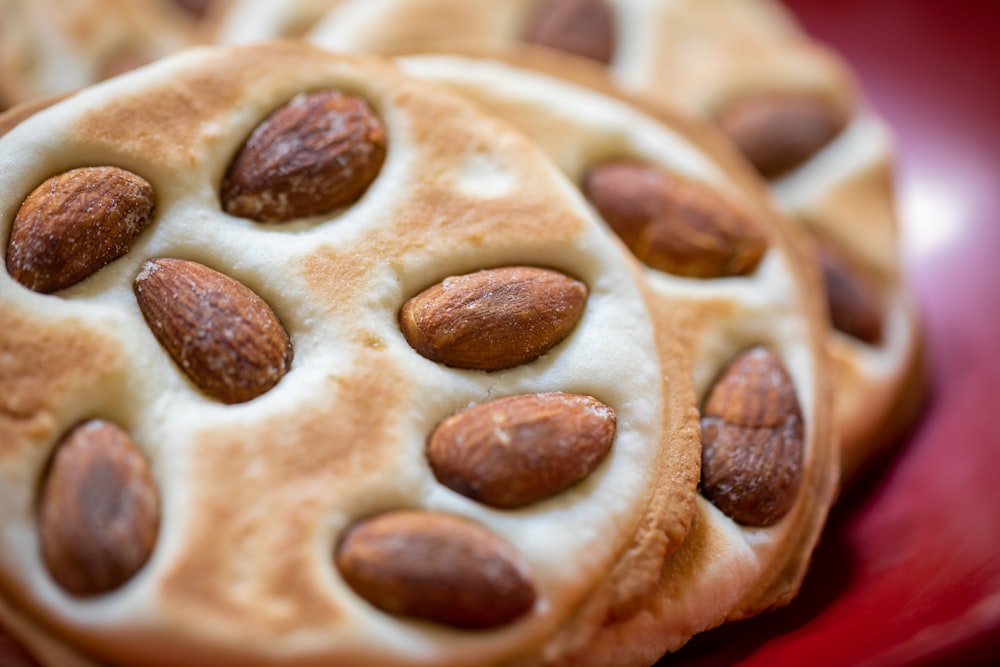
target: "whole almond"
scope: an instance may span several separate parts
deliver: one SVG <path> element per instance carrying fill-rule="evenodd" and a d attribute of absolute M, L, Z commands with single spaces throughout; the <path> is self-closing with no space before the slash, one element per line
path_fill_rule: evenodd
<path fill-rule="evenodd" d="M 146 563 L 157 541 L 160 512 L 159 494 L 147 463 L 135 442 L 117 426 L 105 420 L 91 420 L 72 430 L 58 447 L 42 487 L 39 505 L 39 532 L 43 559 L 52 577 L 64 589 L 75 596 L 88 597 L 113 591 L 129 581 Z"/>
<path fill-rule="evenodd" d="M 827 301 L 832 324 L 836 329 L 869 344 L 876 345 L 881 342 L 883 333 L 882 324 L 885 307 L 882 295 L 875 280 L 831 242 L 817 239 Z"/>
<path fill-rule="evenodd" d="M 518 395 L 491 401 L 462 411 L 445 419 L 436 428 L 428 441 L 427 456 L 435 476 L 442 484 L 463 495 L 497 508 L 515 508 L 553 496 L 588 476 L 606 456 L 614 440 L 616 421 L 614 410 L 590 396 L 559 393 Z"/>
<path fill-rule="evenodd" d="M 27 287 L 40 293 L 51 293 L 78 283 L 130 251 L 136 238 L 151 222 L 154 210 L 154 191 L 149 183 L 135 174 L 116 167 L 90 167 L 72 170 L 49 178 L 31 193 L 22 204 L 14 219 L 7 248 L 6 265 L 11 277 Z"/>
<path fill-rule="evenodd" d="M 642 262 L 653 268 L 676 275 L 699 278 L 715 278 L 748 274 L 756 268 L 767 248 L 767 239 L 756 221 L 736 209 L 707 187 L 672 175 L 656 166 L 625 160 L 615 160 L 596 165 L 584 176 L 583 192 L 606 222 Z"/>
<path fill-rule="evenodd" d="M 616 39 L 614 15 L 606 0 L 541 0 L 528 26 L 525 36 L 525 41 L 574 54 L 608 65 L 614 56 Z"/>
<path fill-rule="evenodd" d="M 771 179 L 778 177 L 804 163 L 844 130 L 849 120 L 846 113 L 824 97 L 810 94 L 774 93 L 747 97 L 735 102 L 723 110 L 715 119 L 721 128 L 764 177 Z"/>
<path fill-rule="evenodd" d="M 139 68 L 151 62 L 152 56 L 140 49 L 133 47 L 127 47 L 123 46 L 106 57 L 98 73 L 98 78 L 102 80 L 118 76 Z"/>
<path fill-rule="evenodd" d="M 464 629 L 487 629 L 508 624 L 528 613 L 533 607 L 536 595 L 528 565 L 512 546 L 488 530 L 470 521 L 447 515 L 414 511 L 397 511 L 360 522 L 347 531 L 336 552 L 336 562 L 342 576 L 357 594 L 382 611 Z"/>
<path fill-rule="evenodd" d="M 297 96 L 258 126 L 233 160 L 222 183 L 221 198 L 223 209 L 230 214 L 262 222 L 283 222 L 307 216 L 322 214 L 352 203 L 361 197 L 379 173 L 386 154 L 386 134 L 382 122 L 362 98 L 337 91 L 321 91 Z"/>
<path fill-rule="evenodd" d="M 271 389 L 290 368 L 293 351 L 288 335 L 267 303 L 242 283 L 196 262 L 169 258 L 147 260 L 134 282 L 134 290 L 141 312 L 154 335 L 188 377 L 206 394 L 228 404 L 247 402 Z"/>
<path fill-rule="evenodd" d="M 408 300 L 401 309 L 399 319 L 402 332 L 412 347 L 423 356 L 452 367 L 492 371 L 510 368 L 536 360 L 568 336 L 582 317 L 588 294 L 585 284 L 556 271 L 531 267 L 506 267 L 450 277 Z"/>
<path fill-rule="evenodd" d="M 174 0 L 175 4 L 185 11 L 193 15 L 199 19 L 205 18 L 210 12 L 216 0 Z"/>
<path fill-rule="evenodd" d="M 793 507 L 801 482 L 803 459 L 803 421 L 794 385 L 779 357 L 766 348 L 756 347 L 739 356 L 724 372 L 712 389 L 704 408 L 702 422 L 702 493 L 716 506 L 739 523 L 754 526 L 769 526 L 778 522 Z"/>

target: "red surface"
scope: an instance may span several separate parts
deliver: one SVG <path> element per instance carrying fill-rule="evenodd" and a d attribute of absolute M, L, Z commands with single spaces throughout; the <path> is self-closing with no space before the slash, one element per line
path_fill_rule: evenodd
<path fill-rule="evenodd" d="M 799 598 L 780 612 L 703 634 L 663 664 L 691 667 L 742 666 L 899 667 L 1000 665 L 1000 301 L 1000 75 L 989 70 L 1000 69 L 1000 3 L 995 0 L 787 0 L 813 34 L 837 47 L 854 65 L 873 104 L 896 129 L 901 149 L 899 184 L 907 272 L 924 318 L 933 391 L 921 420 L 876 475 L 844 497 L 836 509 Z M 24 667 L 5 639 L 0 635 L 0 667 Z"/>

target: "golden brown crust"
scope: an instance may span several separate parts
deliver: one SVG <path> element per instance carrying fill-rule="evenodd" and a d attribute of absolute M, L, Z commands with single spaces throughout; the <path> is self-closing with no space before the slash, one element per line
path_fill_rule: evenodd
<path fill-rule="evenodd" d="M 193 51 L 75 94 L 48 112 L 28 117 L 2 137 L 3 241 L 18 203 L 40 180 L 83 163 L 121 166 L 146 179 L 157 193 L 157 216 L 132 251 L 75 286 L 45 297 L 0 276 L 0 303 L 11 318 L 0 335 L 8 370 L 0 378 L 5 407 L 0 517 L 0 612 L 33 648 L 53 646 L 53 638 L 114 664 L 266 665 L 280 652 L 288 664 L 376 661 L 387 664 L 537 663 L 558 646 L 552 636 L 579 616 L 584 601 L 602 615 L 628 593 L 635 563 L 647 563 L 647 579 L 663 555 L 677 544 L 690 526 L 699 461 L 690 382 L 669 311 L 653 326 L 642 276 L 558 171 L 522 137 L 454 95 L 404 76 L 388 63 L 332 55 L 301 45 L 279 44 L 245 49 Z M 474 637 L 381 614 L 349 592 L 333 565 L 334 544 L 356 520 L 400 508 L 465 516 L 510 542 L 525 558 L 538 585 L 538 603 L 519 621 Z M 84 417 L 105 417 L 120 425 L 146 453 L 162 497 L 163 519 L 153 557 L 125 587 L 98 601 L 99 615 L 65 595 L 40 569 L 33 552 L 32 489 L 56 440 Z M 559 390 L 590 395 L 616 410 L 617 436 L 609 454 L 591 475 L 558 496 L 509 513 L 485 507 L 438 484 L 423 457 L 425 439 L 439 420 L 469 404 L 511 394 Z M 388 153 L 378 177 L 356 206 L 274 228 L 222 214 L 218 190 L 226 167 L 255 126 L 299 92 L 332 87 L 365 97 L 387 127 Z M 144 324 L 129 286 L 149 257 L 185 258 L 224 273 L 261 296 L 287 330 L 296 354 L 291 370 L 270 391 L 244 405 L 224 406 L 189 381 Z M 571 335 L 536 362 L 498 373 L 449 369 L 417 355 L 399 331 L 396 313 L 407 298 L 450 275 L 509 265 L 548 266 L 583 281 L 589 289 L 586 311 Z M 627 551 L 630 559 L 607 590 L 603 581 Z"/>
<path fill-rule="evenodd" d="M 15 461 L 32 454 L 28 442 L 54 437 L 55 431 L 53 415 L 60 411 L 59 404 L 71 401 L 77 387 L 91 383 L 105 382 L 121 369 L 123 361 L 111 337 L 105 332 L 91 328 L 77 318 L 62 318 L 40 332 L 35 318 L 27 310 L 14 307 L 5 310 L 5 324 L 0 357 L 5 389 L 0 407 L 0 461 Z"/>
<path fill-rule="evenodd" d="M 837 421 L 843 436 L 845 478 L 868 456 L 875 456 L 886 444 L 878 432 L 909 417 L 892 409 L 896 403 L 917 400 L 911 385 L 902 382 L 919 371 L 919 321 L 901 283 L 898 235 L 892 189 L 893 153 L 887 133 L 869 109 L 846 62 L 837 53 L 805 35 L 787 9 L 773 0 L 683 0 L 666 4 L 639 0 L 610 0 L 619 39 L 607 69 L 621 86 L 715 121 L 735 107 L 770 100 L 807 100 L 807 108 L 821 108 L 831 119 L 822 135 L 821 148 L 798 166 L 773 178 L 770 185 L 782 209 L 793 219 L 818 234 L 840 240 L 853 256 L 882 277 L 887 304 L 883 325 L 894 327 L 896 336 L 876 346 L 832 332 L 829 343 L 837 375 L 843 378 L 838 394 Z M 493 52 L 522 44 L 532 15 L 538 5 L 537 0 L 506 0 L 473 6 L 461 0 L 384 0 L 374 3 L 342 2 L 318 23 L 308 39 L 337 49 L 395 54 Z"/>
<path fill-rule="evenodd" d="M 156 0 L 138 3 L 127 0 L 35 0 L 31 2 L 4 2 L 0 7 L 0 108 L 67 92 L 128 70 L 185 47 L 193 43 L 193 18 L 171 0 Z"/>
<path fill-rule="evenodd" d="M 837 481 L 838 460 L 830 420 L 830 393 L 824 343 L 826 320 L 816 263 L 804 255 L 808 246 L 798 229 L 771 211 L 761 184 L 715 131 L 690 120 L 672 119 L 673 113 L 617 90 L 602 70 L 576 59 L 522 47 L 502 50 L 477 49 L 474 55 L 428 55 L 402 58 L 405 69 L 439 83 L 443 81 L 520 128 L 547 150 L 578 185 L 590 162 L 604 155 L 628 158 L 637 154 L 651 164 L 697 174 L 695 164 L 678 162 L 669 150 L 647 148 L 666 145 L 662 134 L 674 132 L 710 156 L 726 173 L 725 184 L 703 177 L 740 210 L 751 211 L 766 233 L 768 253 L 762 268 L 746 278 L 728 278 L 722 283 L 669 276 L 647 267 L 655 296 L 678 320 L 677 334 L 695 374 L 699 403 L 727 355 L 761 342 L 775 346 L 792 364 L 806 410 L 807 443 L 801 486 L 790 512 L 772 528 L 743 528 L 701 500 L 697 518 L 714 537 L 703 547 L 689 536 L 677 549 L 664 551 L 666 565 L 658 569 L 653 590 L 641 593 L 652 581 L 640 576 L 622 583 L 623 589 L 637 592 L 612 608 L 611 615 L 594 613 L 589 636 L 576 624 L 566 638 L 567 664 L 604 664 L 614 656 L 615 664 L 646 664 L 661 651 L 675 649 L 692 633 L 786 603 L 798 589 L 832 501 Z M 768 297 L 748 296 L 774 277 L 773 270 L 788 280 L 788 312 L 761 305 L 768 315 L 748 308 L 748 303 Z M 689 569 L 678 575 L 675 563 L 688 563 Z M 783 328 L 786 316 L 796 332 Z M 650 552 L 639 550 L 640 559 L 652 557 Z M 719 570 L 698 561 L 714 561 Z M 746 289 L 746 302 L 735 295 Z M 642 111 L 654 110 L 657 120 Z"/>

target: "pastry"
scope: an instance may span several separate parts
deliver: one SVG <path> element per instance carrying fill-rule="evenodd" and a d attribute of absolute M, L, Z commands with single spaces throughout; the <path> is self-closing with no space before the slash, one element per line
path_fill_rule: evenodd
<path fill-rule="evenodd" d="M 556 663 L 595 633 L 598 618 L 642 593 L 692 526 L 698 477 L 698 425 L 690 366 L 672 312 L 659 307 L 635 262 L 550 161 L 521 135 L 449 91 L 404 75 L 388 62 L 336 56 L 301 44 L 191 50 L 78 92 L 30 114 L 15 110 L 0 139 L 3 270 L 0 276 L 0 622 L 48 666 L 469 665 Z"/>
<path fill-rule="evenodd" d="M 213 0 L 214 4 L 208 18 L 209 40 L 221 44 L 245 44 L 270 41 L 278 39 L 300 38 L 307 34 L 325 14 L 340 5 L 345 0 L 295 0 L 291 2 L 274 2 L 270 0 Z"/>
<path fill-rule="evenodd" d="M 415 79 L 383 61 L 335 55 L 298 44 L 188 51 L 1 123 L 4 263 L 0 293 L 7 324 L 0 333 L 3 465 L 0 472 L 0 621 L 48 665 L 483 665 L 622 664 L 644 665 L 706 625 L 780 601 L 794 587 L 833 494 L 837 460 L 830 436 L 820 310 L 808 307 L 810 280 L 779 223 L 733 167 L 681 127 L 656 130 L 669 138 L 666 161 L 688 185 L 689 205 L 750 226 L 750 250 L 728 278 L 680 277 L 639 265 L 566 176 L 522 135 L 444 87 Z M 718 473 L 697 492 L 702 429 L 723 451 L 708 462 Z M 726 447 L 745 438 L 772 458 L 754 464 Z M 97 228 L 84 252 L 66 253 L 77 231 Z M 87 488 L 101 490 L 108 504 L 74 501 Z M 117 203 L 105 216 L 90 214 L 92 198 Z M 747 488 L 748 475 L 772 481 L 764 490 Z M 86 261 L 53 262 L 63 253 Z"/>
<path fill-rule="evenodd" d="M 800 256 L 800 231 L 770 211 L 765 190 L 731 147 L 706 126 L 657 108 L 655 117 L 639 106 L 643 101 L 623 95 L 601 69 L 548 52 L 521 50 L 502 57 L 430 55 L 401 58 L 405 71 L 455 89 L 519 128 L 544 149 L 580 188 L 605 223 L 622 238 L 646 268 L 646 275 L 663 304 L 681 318 L 681 337 L 690 354 L 701 416 L 703 453 L 698 511 L 691 534 L 665 563 L 653 592 L 601 622 L 601 632 L 571 665 L 650 664 L 665 651 L 677 649 L 694 633 L 788 603 L 797 593 L 837 486 L 838 458 L 828 419 L 829 386 L 824 343 L 826 322 L 819 298 L 820 278 Z M 766 410 L 735 388 L 741 382 L 766 375 L 769 388 Z M 803 411 L 792 421 L 777 417 L 782 385 Z M 717 408 L 721 399 L 743 403 L 757 417 Z M 802 451 L 796 450 L 788 433 L 805 427 Z"/>
<path fill-rule="evenodd" d="M 118 74 L 188 46 L 194 38 L 194 11 L 198 11 L 197 0 L 6 0 L 0 0 L 0 110 L 30 100 L 68 92 L 105 78 Z"/>
<path fill-rule="evenodd" d="M 344 0 L 324 15 L 306 35 L 308 40 L 333 50 L 396 53 L 500 48 L 527 42 L 567 52 L 605 65 L 620 85 L 718 123 L 766 178 L 780 207 L 813 234 L 823 264 L 832 323 L 827 345 L 835 361 L 837 414 L 845 479 L 850 479 L 894 441 L 914 418 L 924 393 L 919 320 L 903 282 L 893 188 L 894 153 L 891 134 L 866 103 L 848 68 L 834 52 L 806 36 L 786 9 L 773 0 L 499 0 L 475 3 L 464 0 Z M 283 35 L 265 30 L 271 22 L 258 21 L 253 40 Z M 252 0 L 233 0 L 243 16 L 254 13 Z M 239 39 L 235 27 L 224 38 Z"/>

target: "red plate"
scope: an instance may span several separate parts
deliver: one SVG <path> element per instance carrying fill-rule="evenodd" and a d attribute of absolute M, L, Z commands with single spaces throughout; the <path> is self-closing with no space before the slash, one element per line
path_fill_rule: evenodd
<path fill-rule="evenodd" d="M 923 315 L 933 391 L 921 420 L 873 477 L 841 498 L 800 595 L 787 609 L 703 634 L 661 664 L 689 667 L 739 666 L 892 667 L 1000 665 L 1000 294 L 1000 77 L 1000 4 L 994 0 L 838 0 L 787 0 L 813 34 L 837 47 L 854 65 L 873 104 L 897 130 L 900 148 L 899 188 L 904 250 L 909 279 Z M 26 667 L 29 663 L 0 632 L 0 667 Z"/>

